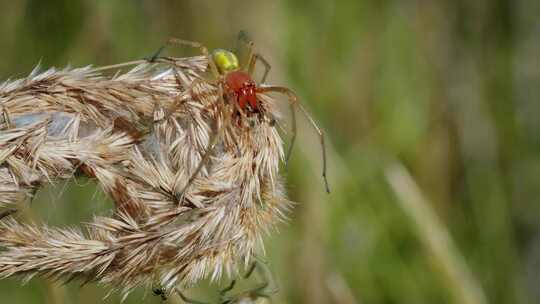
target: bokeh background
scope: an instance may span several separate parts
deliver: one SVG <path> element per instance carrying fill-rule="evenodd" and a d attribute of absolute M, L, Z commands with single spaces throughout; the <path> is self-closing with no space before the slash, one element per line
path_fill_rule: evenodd
<path fill-rule="evenodd" d="M 247 30 L 273 67 L 268 82 L 293 88 L 326 133 L 329 156 L 329 178 L 333 194 L 326 195 L 320 177 L 320 151 L 315 134 L 303 120 L 298 141 L 287 175 L 290 198 L 298 202 L 287 223 L 267 239 L 267 258 L 280 288 L 273 302 L 277 303 L 540 303 L 540 2 L 533 0 L 380 1 L 376 0 L 207 1 L 0 0 L 0 79 L 25 77 L 39 61 L 45 67 L 103 65 L 138 59 L 153 53 L 170 36 L 203 42 L 210 48 L 234 48 L 239 29 Z M 29 210 L 36 219 L 56 225 L 75 225 L 97 213 L 106 213 L 112 205 L 91 180 L 76 180 L 43 189 Z M 108 289 L 91 284 L 81 288 L 76 281 L 62 287 L 37 277 L 22 287 L 18 280 L 0 280 L 0 303 L 119 303 L 118 294 L 102 300 Z M 204 283 L 188 293 L 199 300 L 215 301 L 217 286 Z M 124 303 L 160 303 L 160 299 L 143 290 L 136 290 Z M 191 49 L 172 49 L 168 52 L 180 56 L 197 53 Z"/>

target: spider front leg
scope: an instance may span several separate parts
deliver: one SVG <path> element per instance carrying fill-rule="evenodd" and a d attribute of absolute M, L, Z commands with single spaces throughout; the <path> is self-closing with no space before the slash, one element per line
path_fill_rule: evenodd
<path fill-rule="evenodd" d="M 254 71 L 257 60 L 258 60 L 264 65 L 265 69 L 263 76 L 260 83 L 265 83 L 268 75 L 271 69 L 270 63 L 260 54 L 254 52 L 253 48 L 254 44 L 245 31 L 240 31 L 238 37 L 238 41 L 242 41 L 247 46 L 248 54 L 246 63 L 243 65 L 249 75 L 253 76 Z"/>
<path fill-rule="evenodd" d="M 248 73 L 249 75 L 253 75 L 254 70 L 257 59 L 258 60 L 264 65 L 265 69 L 263 76 L 260 82 L 261 83 L 265 83 L 271 68 L 271 66 L 267 60 L 260 54 L 256 53 L 251 56 L 251 57 L 249 61 Z"/>
<path fill-rule="evenodd" d="M 150 62 L 155 62 L 159 58 L 161 53 L 165 50 L 166 47 L 173 45 L 179 45 L 188 46 L 194 48 L 198 48 L 201 52 L 207 59 L 210 70 L 213 76 L 217 79 L 220 77 L 220 74 L 215 63 L 209 53 L 207 48 L 202 44 L 198 42 L 191 41 L 174 38 L 169 38 L 165 45 L 161 46 L 158 50 L 154 55 L 146 59 Z"/>
<path fill-rule="evenodd" d="M 273 86 L 266 86 L 257 88 L 257 93 L 280 93 L 288 97 L 288 100 L 291 106 L 297 106 L 308 120 L 312 126 L 319 136 L 320 144 L 321 144 L 323 168 L 322 169 L 322 175 L 325 186 L 326 193 L 331 193 L 327 179 L 327 174 L 326 147 L 325 142 L 324 135 L 322 131 L 315 121 L 307 111 L 298 100 L 297 95 L 291 90 L 285 87 Z M 296 119 L 293 113 L 293 140 L 296 138 Z M 295 143 L 292 140 L 291 145 Z M 294 114 L 294 107 L 293 109 L 292 109 Z M 290 147 L 289 150 L 293 150 Z M 291 156 L 289 155 L 287 158 Z"/>

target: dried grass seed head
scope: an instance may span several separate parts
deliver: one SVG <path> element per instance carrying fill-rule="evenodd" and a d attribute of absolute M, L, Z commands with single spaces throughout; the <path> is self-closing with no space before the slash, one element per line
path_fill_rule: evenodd
<path fill-rule="evenodd" d="M 207 64 L 202 56 L 182 59 L 170 58 L 166 60 L 173 67 L 163 70 L 160 65 L 142 64 L 126 73 L 108 77 L 89 67 L 79 69 L 49 70 L 39 74 L 36 69 L 25 79 L 7 82 L 0 86 L 0 101 L 3 117 L 0 135 L 0 195 L 2 204 L 15 205 L 43 185 L 57 180 L 70 178 L 77 171 L 95 178 L 117 205 L 113 215 L 97 217 L 83 228 L 55 228 L 22 223 L 19 219 L 3 219 L 0 228 L 0 277 L 23 275 L 29 277 L 41 275 L 63 280 L 78 278 L 110 284 L 124 293 L 139 285 L 160 286 L 170 289 L 178 285 L 189 286 L 208 276 L 217 279 L 225 273 L 232 275 L 262 246 L 261 234 L 283 218 L 289 206 L 279 174 L 279 163 L 283 157 L 282 142 L 275 128 L 266 122 L 240 128 L 227 123 L 215 85 L 207 82 L 197 83 L 194 94 L 188 90 L 195 79 L 202 79 Z M 185 193 L 180 193 L 198 165 L 215 131 L 215 125 L 227 127 L 210 159 Z M 274 112 L 269 102 L 264 111 Z"/>

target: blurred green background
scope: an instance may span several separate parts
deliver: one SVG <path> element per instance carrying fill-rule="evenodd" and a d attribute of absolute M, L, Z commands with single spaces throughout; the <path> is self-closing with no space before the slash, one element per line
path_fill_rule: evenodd
<path fill-rule="evenodd" d="M 327 135 L 329 155 L 329 179 L 333 192 L 326 196 L 320 177 L 320 152 L 314 132 L 303 122 L 287 176 L 291 199 L 299 203 L 291 214 L 291 220 L 266 240 L 269 261 L 280 288 L 274 303 L 482 303 L 484 295 L 487 303 L 540 303 L 540 93 L 540 1 L 531 0 L 381 1 L 375 0 L 209 1 L 0 0 L 0 79 L 23 77 L 40 61 L 44 67 L 103 65 L 138 59 L 151 54 L 170 36 L 203 42 L 210 48 L 234 47 L 238 30 L 247 30 L 273 67 L 268 82 L 294 88 Z M 96 189 L 92 181 L 79 180 L 42 190 L 31 211 L 49 224 L 60 225 L 76 224 L 112 207 L 103 193 Z M 0 303 L 101 303 L 108 290 L 93 284 L 80 288 L 76 281 L 62 288 L 37 278 L 24 286 L 14 279 L 0 281 Z M 409 171 L 413 194 L 396 192 L 388 181 L 395 164 Z M 405 203 L 419 191 L 425 198 L 424 205 L 441 221 L 429 224 L 431 217 L 415 217 L 419 210 Z M 128 297 L 125 303 L 160 303 L 160 299 L 140 289 Z M 204 285 L 189 293 L 198 299 L 215 300 L 217 286 Z M 451 248 L 434 249 L 429 237 L 441 241 L 440 232 L 451 235 Z M 178 56 L 196 54 L 193 50 L 177 49 L 168 51 Z M 103 302 L 116 303 L 121 299 L 115 294 Z"/>

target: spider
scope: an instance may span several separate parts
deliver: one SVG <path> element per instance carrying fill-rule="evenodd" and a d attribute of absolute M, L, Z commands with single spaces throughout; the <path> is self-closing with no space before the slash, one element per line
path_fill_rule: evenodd
<path fill-rule="evenodd" d="M 196 84 L 206 82 L 217 86 L 220 102 L 226 105 L 225 100 L 234 107 L 241 117 L 250 117 L 254 115 L 269 115 L 262 113 L 257 94 L 272 93 L 279 93 L 287 97 L 291 109 L 292 127 L 292 136 L 285 160 L 286 167 L 290 158 L 296 138 L 296 116 L 295 105 L 303 113 L 319 136 L 322 153 L 322 176 L 326 192 L 330 193 L 329 186 L 326 175 L 326 150 L 323 132 L 299 101 L 297 95 L 287 87 L 265 85 L 271 66 L 263 56 L 253 50 L 253 43 L 242 30 L 239 35 L 239 40 L 244 42 L 247 46 L 247 61 L 242 66 L 236 54 L 226 49 L 216 49 L 210 53 L 206 47 L 200 43 L 174 38 L 170 38 L 148 61 L 155 62 L 165 47 L 172 45 L 182 45 L 199 49 L 207 59 L 210 71 L 214 78 L 213 80 L 195 79 L 187 90 L 192 90 Z M 181 192 L 182 195 L 192 182 L 205 164 L 218 141 L 223 128 L 222 126 L 211 139 L 207 149 L 200 162 Z M 265 69 L 261 80 L 258 84 L 253 78 L 254 71 L 257 61 L 261 62 Z M 274 122 L 274 118 L 269 118 L 270 122 Z"/>
<path fill-rule="evenodd" d="M 152 291 L 154 295 L 155 296 L 159 296 L 161 298 L 161 302 L 163 302 L 167 301 L 168 297 L 166 292 L 163 288 L 159 287 L 160 288 L 154 288 Z"/>
<path fill-rule="evenodd" d="M 272 295 L 277 292 L 278 289 L 268 290 L 271 278 L 267 277 L 271 273 L 268 269 L 266 264 L 261 264 L 258 262 L 253 262 L 248 269 L 246 273 L 241 278 L 246 280 L 250 278 L 256 269 L 259 270 L 259 275 L 262 277 L 263 281 L 254 287 L 250 289 L 231 294 L 232 290 L 235 289 L 237 281 L 233 279 L 230 284 L 219 292 L 219 297 L 218 304 L 228 304 L 255 303 L 256 299 L 262 298 L 271 299 Z M 178 295 L 185 303 L 194 304 L 211 304 L 209 303 L 189 298 L 179 289 L 175 287 L 175 290 Z"/>

